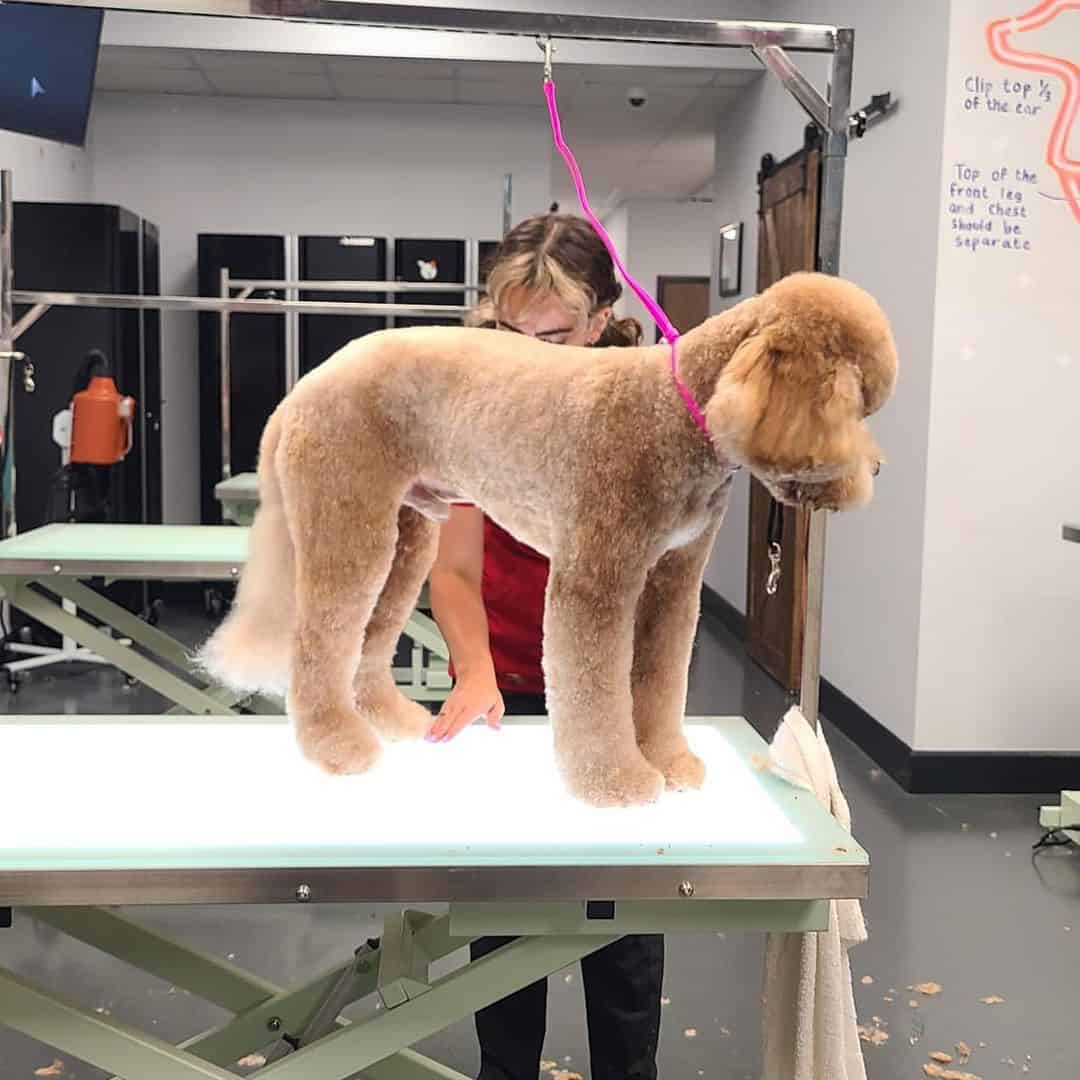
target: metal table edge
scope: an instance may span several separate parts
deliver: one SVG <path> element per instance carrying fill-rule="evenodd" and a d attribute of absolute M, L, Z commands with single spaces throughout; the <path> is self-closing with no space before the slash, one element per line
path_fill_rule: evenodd
<path fill-rule="evenodd" d="M 673 865 L 662 867 L 522 867 L 312 868 L 132 870 L 0 871 L 0 907 L 208 904 L 485 902 L 518 903 L 599 900 L 670 901 L 675 904 L 704 900 L 776 901 L 846 899 L 864 899 L 868 896 L 869 867 L 868 863 L 750 865 Z M 692 896 L 683 895 L 686 883 L 692 884 Z"/>
<path fill-rule="evenodd" d="M 210 560 L 190 562 L 147 560 L 116 561 L 97 559 L 70 559 L 62 561 L 43 559 L 0 559 L 0 577 L 43 583 L 63 578 L 76 579 L 103 577 L 114 580 L 229 580 L 238 578 L 243 566 L 243 561 L 227 560 Z"/>

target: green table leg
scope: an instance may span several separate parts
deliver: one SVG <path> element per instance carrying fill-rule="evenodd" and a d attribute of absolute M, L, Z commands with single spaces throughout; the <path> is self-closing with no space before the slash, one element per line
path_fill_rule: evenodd
<path fill-rule="evenodd" d="M 190 675 L 199 675 L 188 650 L 182 643 L 148 623 L 136 615 L 73 578 L 55 578 L 40 583 L 59 597 L 70 600 L 79 610 L 87 612 L 143 648 Z"/>
<path fill-rule="evenodd" d="M 280 1038 L 280 1033 L 291 1034 L 301 1031 L 351 963 L 326 972 L 299 988 L 287 991 L 283 990 L 238 1015 L 220 1027 L 191 1038 L 180 1045 L 183 1050 L 213 1063 L 226 1066 Z M 375 989 L 374 964 L 368 985 L 356 985 L 356 1000 Z"/>
<path fill-rule="evenodd" d="M 448 646 L 445 641 L 434 620 L 420 612 L 414 610 L 405 625 L 404 634 L 436 656 L 444 660 L 450 659 Z"/>
<path fill-rule="evenodd" d="M 101 908 L 25 908 L 25 914 L 72 937 L 231 1012 L 239 1013 L 257 1006 L 273 998 L 279 991 L 275 985 L 257 978 L 226 961 L 191 949 L 109 910 Z"/>
<path fill-rule="evenodd" d="M 258 715 L 275 716 L 282 716 L 286 714 L 286 705 L 283 699 L 274 699 L 257 694 L 251 695 L 243 691 L 236 691 L 215 687 L 207 688 L 204 692 L 226 707 L 232 709 L 241 705 L 245 711 Z M 173 706 L 165 711 L 164 715 L 189 715 L 190 710 L 177 706 Z"/>
<path fill-rule="evenodd" d="M 438 980 L 425 994 L 356 1024 L 352 1024 L 260 1071 L 259 1080 L 343 1080 L 359 1071 L 366 1072 L 370 1067 L 486 1006 L 548 975 L 617 940 L 617 936 L 579 936 L 521 939 Z"/>
<path fill-rule="evenodd" d="M 201 683 L 205 684 L 205 677 L 193 660 L 190 650 L 179 641 L 74 579 L 48 580 L 47 587 L 58 595 L 106 624 L 148 652 L 175 666 Z M 265 715 L 282 715 L 285 710 L 284 703 L 264 696 L 210 685 L 205 691 L 226 707 L 232 709 L 240 705 L 253 712 Z"/>
<path fill-rule="evenodd" d="M 233 1074 L 159 1039 L 83 1009 L 10 973 L 0 970 L 0 1023 L 49 1045 L 55 1046 L 91 1064 L 130 1080 L 234 1080 Z"/>
<path fill-rule="evenodd" d="M 106 908 L 23 908 L 21 913 L 237 1015 L 220 1027 L 185 1041 L 177 1049 L 202 1061 L 224 1067 L 286 1035 L 314 1038 L 313 1025 L 323 1032 L 346 1026 L 341 1017 L 329 1017 L 328 1009 L 338 1012 L 375 991 L 382 958 L 380 948 L 364 949 L 346 964 L 337 966 L 296 989 L 286 991 L 223 960 L 191 949 Z M 405 946 L 429 963 L 443 958 L 468 943 L 451 935 L 448 916 L 437 917 L 411 912 Z M 403 1051 L 373 1066 L 366 1075 L 372 1080 L 468 1080 L 459 1073 L 412 1051 Z M 67 1038 L 68 1023 L 57 1023 L 55 1014 L 47 1041 L 66 1053 L 79 1053 Z M 97 1042 L 103 1042 L 117 1025 L 102 1016 L 94 1016 Z M 120 1029 L 110 1061 L 130 1052 L 128 1032 Z M 348 974 L 347 992 L 329 1005 L 329 999 Z M 10 1022 L 0 1003 L 0 1024 Z M 30 993 L 46 993 L 30 987 Z"/>
<path fill-rule="evenodd" d="M 363 1076 L 371 1080 L 470 1080 L 465 1075 L 449 1067 L 418 1054 L 410 1050 L 404 1050 L 399 1053 L 365 1068 Z"/>
<path fill-rule="evenodd" d="M 52 629 L 75 640 L 135 679 L 155 690 L 168 700 L 195 714 L 210 715 L 235 715 L 235 710 L 225 705 L 205 690 L 194 686 L 74 615 L 67 612 L 58 604 L 34 592 L 22 579 L 3 579 L 0 583 L 11 604 Z"/>

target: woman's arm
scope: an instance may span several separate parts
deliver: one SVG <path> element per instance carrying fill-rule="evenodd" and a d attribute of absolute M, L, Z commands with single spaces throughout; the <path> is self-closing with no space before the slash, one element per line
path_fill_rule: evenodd
<path fill-rule="evenodd" d="M 429 579 L 432 612 L 447 643 L 456 672 L 456 684 L 429 733 L 430 741 L 447 741 L 478 718 L 484 718 L 491 727 L 498 728 L 505 707 L 498 689 L 489 643 L 487 619 L 481 592 L 484 541 L 482 512 L 474 507 L 454 506 L 447 521 L 441 526 L 438 551 Z"/>

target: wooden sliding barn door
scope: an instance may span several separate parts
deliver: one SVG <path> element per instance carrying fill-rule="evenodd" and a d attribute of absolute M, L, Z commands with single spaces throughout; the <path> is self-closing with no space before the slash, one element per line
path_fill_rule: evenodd
<path fill-rule="evenodd" d="M 804 630 L 807 554 L 810 512 L 776 505 L 762 484 L 751 477 L 747 594 L 747 640 L 750 656 L 789 691 L 798 692 L 800 683 Z M 767 154 L 762 160 L 759 182 L 758 292 L 795 270 L 815 270 L 820 196 L 821 157 L 813 127 L 808 129 L 806 146 L 780 163 Z M 770 593 L 769 579 L 775 563 L 770 558 L 770 547 L 779 541 L 779 579 L 773 574 L 775 591 Z"/>

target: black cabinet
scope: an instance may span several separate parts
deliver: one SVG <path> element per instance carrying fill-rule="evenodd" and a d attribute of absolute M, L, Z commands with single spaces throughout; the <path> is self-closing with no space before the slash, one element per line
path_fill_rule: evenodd
<path fill-rule="evenodd" d="M 262 427 L 286 391 L 285 322 L 281 314 L 234 313 L 230 317 L 230 450 L 232 475 L 255 470 Z M 214 487 L 222 478 L 222 418 L 221 319 L 218 313 L 199 314 L 200 438 L 200 498 L 201 520 L 204 524 L 222 523 L 220 507 L 214 497 Z M 281 235 L 201 234 L 198 238 L 199 295 L 219 297 L 221 270 L 226 267 L 233 279 L 282 280 L 285 276 L 285 241 Z M 283 292 L 256 291 L 255 297 L 283 296 Z"/>
<path fill-rule="evenodd" d="M 260 438 L 267 420 L 290 386 L 290 366 L 296 379 L 302 377 L 350 341 L 392 325 L 461 324 L 456 313 L 440 318 L 307 314 L 297 316 L 294 324 L 283 314 L 237 314 L 230 315 L 229 450 L 232 475 L 255 470 Z M 233 280 L 378 282 L 390 280 L 389 243 L 385 238 L 353 234 L 288 237 L 284 235 L 240 234 L 199 234 L 198 241 L 199 295 L 219 297 L 223 268 Z M 213 490 L 222 477 L 222 423 L 221 318 L 216 312 L 199 315 L 200 429 L 200 520 L 208 524 L 223 520 Z M 466 282 L 466 243 L 451 239 L 395 239 L 392 280 L 403 282 Z M 440 291 L 393 294 L 376 289 L 371 292 L 300 290 L 297 298 L 306 301 L 357 303 L 397 302 L 427 306 L 464 305 L 465 293 Z M 252 296 L 285 298 L 285 288 L 256 290 Z M 290 325 L 296 325 L 295 359 L 289 360 Z"/>
<path fill-rule="evenodd" d="M 500 241 L 480 241 L 478 247 L 479 260 L 478 269 L 478 284 L 482 287 L 486 286 L 488 276 L 492 264 L 498 253 L 500 246 Z"/>
<path fill-rule="evenodd" d="M 18 338 L 17 346 L 36 366 L 36 388 L 29 394 L 16 378 L 14 429 L 17 528 L 21 533 L 50 521 L 50 490 L 61 465 L 61 450 L 52 440 L 53 416 L 70 405 L 77 376 L 90 349 L 101 349 L 110 361 L 118 390 L 137 399 L 137 413 L 132 450 L 122 463 L 103 470 L 101 480 L 108 498 L 110 520 L 129 523 L 161 522 L 161 394 L 159 318 L 139 311 L 98 308 L 55 307 Z M 13 225 L 14 286 L 16 290 L 135 294 L 157 291 L 159 272 L 156 227 L 121 207 L 104 205 L 16 202 Z M 17 306 L 16 319 L 26 308 Z"/>
<path fill-rule="evenodd" d="M 421 283 L 464 283 L 466 279 L 465 242 L 460 239 L 395 239 L 395 278 L 398 282 Z M 411 304 L 424 305 L 465 305 L 465 294 L 442 291 L 425 292 L 420 290 L 403 294 L 401 298 Z M 397 316 L 394 324 L 399 327 L 422 325 L 460 325 L 460 319 L 455 315 L 448 315 L 445 319 L 436 317 Z"/>
<path fill-rule="evenodd" d="M 88 307 L 54 307 L 17 339 L 16 348 L 28 355 L 36 370 L 35 390 L 28 393 L 16 371 L 14 394 L 15 513 L 18 532 L 25 532 L 53 521 L 76 519 L 150 524 L 162 522 L 161 375 L 160 316 L 155 312 Z M 17 202 L 14 207 L 13 230 L 14 287 L 18 290 L 142 295 L 159 292 L 160 272 L 157 228 L 121 206 L 94 204 Z M 90 349 L 99 349 L 108 357 L 119 393 L 135 397 L 137 411 L 130 454 L 116 466 L 77 466 L 63 477 L 61 451 L 52 438 L 54 415 L 69 407 Z M 107 594 L 133 611 L 147 607 L 153 589 L 141 583 L 121 582 L 108 587 Z M 67 492 L 72 488 L 94 497 L 73 503 Z M 17 305 L 16 320 L 27 309 Z"/>
<path fill-rule="evenodd" d="M 306 281 L 382 282 L 387 280 L 387 244 L 385 238 L 350 236 L 299 237 L 299 278 Z M 299 316 L 299 375 L 303 376 L 353 339 L 384 328 L 388 325 L 386 317 L 320 314 Z M 358 292 L 302 291 L 300 300 L 353 303 L 383 303 L 389 299 L 385 292 Z"/>

